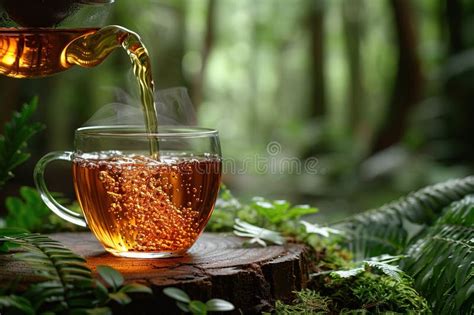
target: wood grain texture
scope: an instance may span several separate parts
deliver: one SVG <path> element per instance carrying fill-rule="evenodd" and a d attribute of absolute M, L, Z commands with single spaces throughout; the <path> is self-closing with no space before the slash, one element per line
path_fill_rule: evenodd
<path fill-rule="evenodd" d="M 154 293 L 154 298 L 143 299 L 139 304 L 132 305 L 123 313 L 128 313 L 133 309 L 133 314 L 148 314 L 150 309 L 162 310 L 164 314 L 171 314 L 178 311 L 173 301 L 162 294 L 162 289 L 169 286 L 183 288 L 192 298 L 205 301 L 211 298 L 223 298 L 230 301 L 245 314 L 258 313 L 265 310 L 270 310 L 276 299 L 291 300 L 293 296 L 292 291 L 305 287 L 308 277 L 307 248 L 300 244 L 289 244 L 285 246 L 270 246 L 263 248 L 246 248 L 242 246 L 243 240 L 232 235 L 204 233 L 186 255 L 179 258 L 157 259 L 131 259 L 115 257 L 107 253 L 90 233 L 62 233 L 50 235 L 77 253 L 85 257 L 90 268 L 94 270 L 99 265 L 108 265 L 122 272 L 126 281 L 143 283 L 152 286 Z"/>

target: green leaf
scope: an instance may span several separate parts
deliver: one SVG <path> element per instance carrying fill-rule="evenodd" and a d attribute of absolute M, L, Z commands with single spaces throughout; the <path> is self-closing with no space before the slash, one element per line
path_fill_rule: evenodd
<path fill-rule="evenodd" d="M 235 219 L 234 230 L 234 234 L 238 236 L 247 238 L 251 238 L 250 243 L 257 243 L 263 246 L 266 246 L 266 242 L 270 242 L 270 243 L 278 245 L 282 245 L 287 241 L 282 237 L 280 233 L 266 229 L 258 227 L 249 223 L 243 221 L 239 219 Z"/>
<path fill-rule="evenodd" d="M 329 274 L 333 277 L 335 277 L 348 278 L 353 277 L 365 271 L 365 269 L 361 267 L 357 267 L 359 268 L 355 268 L 347 270 L 340 270 L 334 271 Z"/>
<path fill-rule="evenodd" d="M 168 287 L 163 290 L 163 293 L 168 296 L 178 301 L 185 303 L 189 303 L 191 300 L 187 293 L 184 291 L 178 288 L 174 287 Z"/>
<path fill-rule="evenodd" d="M 86 314 L 91 315 L 111 315 L 113 314 L 111 309 L 108 307 L 97 307 L 99 308 L 90 309 L 86 311 Z"/>
<path fill-rule="evenodd" d="M 12 249 L 16 248 L 21 247 L 21 245 L 17 243 L 9 241 L 0 241 L 0 253 L 7 253 Z"/>
<path fill-rule="evenodd" d="M 124 279 L 122 275 L 119 272 L 112 268 L 108 266 L 102 265 L 98 266 L 97 267 L 97 271 L 104 281 L 109 285 L 116 290 L 124 283 Z"/>
<path fill-rule="evenodd" d="M 308 222 L 304 221 L 300 221 L 300 223 L 304 225 L 307 233 L 312 234 L 317 234 L 324 237 L 329 237 L 331 233 L 332 234 L 340 235 L 344 234 L 344 232 L 333 228 L 320 226 L 317 224 L 312 224 Z"/>
<path fill-rule="evenodd" d="M 8 180 L 14 177 L 12 171 L 18 166 L 26 161 L 31 156 L 26 152 L 25 152 L 28 142 L 35 134 L 44 129 L 44 125 L 37 123 L 32 123 L 31 120 L 33 114 L 36 110 L 38 102 L 38 98 L 33 98 L 29 104 L 24 104 L 20 112 L 14 112 L 10 121 L 5 124 L 3 135 L 0 135 L 0 190 Z"/>
<path fill-rule="evenodd" d="M 0 296 L 0 311 L 3 310 L 15 309 L 26 315 L 32 314 L 32 315 L 36 313 L 32 306 L 30 302 L 26 299 L 22 297 L 15 295 L 9 295 L 7 296 Z M 0 312 L 1 315 L 3 313 L 1 312 Z"/>
<path fill-rule="evenodd" d="M 396 280 L 400 280 L 401 276 L 400 275 L 404 272 L 397 267 L 386 263 L 376 261 L 372 261 L 368 260 L 370 261 L 365 261 L 366 266 L 380 270 L 380 271 Z"/>
<path fill-rule="evenodd" d="M 189 303 L 188 307 L 191 313 L 197 315 L 203 315 L 207 314 L 207 306 L 203 302 L 195 300 L 194 300 Z"/>
<path fill-rule="evenodd" d="M 153 294 L 152 289 L 144 285 L 136 283 L 132 283 L 124 286 L 119 290 L 119 292 L 132 293 L 142 293 Z"/>
<path fill-rule="evenodd" d="M 402 268 L 413 277 L 416 289 L 423 294 L 431 305 L 435 314 L 465 314 L 473 312 L 474 276 L 474 195 L 469 195 L 459 201 L 453 203 L 444 210 L 443 214 L 422 238 L 409 247 L 406 252 L 407 258 L 402 261 Z"/>
<path fill-rule="evenodd" d="M 215 298 L 217 299 L 212 299 L 206 302 L 207 311 L 211 312 L 212 311 L 221 311 L 219 312 L 227 311 L 231 311 L 235 309 L 234 305 L 231 303 L 225 300 Z"/>
<path fill-rule="evenodd" d="M 118 291 L 120 292 L 109 293 L 109 295 L 110 299 L 111 299 L 122 305 L 125 305 L 130 303 L 131 301 L 131 299 L 126 293 L 122 292 Z"/>
<path fill-rule="evenodd" d="M 177 302 L 177 307 L 181 310 L 186 313 L 189 313 L 190 311 L 187 303 L 182 302 L 178 301 Z"/>
<path fill-rule="evenodd" d="M 43 231 L 48 232 L 61 230 L 65 229 L 72 230 L 71 224 L 67 223 L 62 220 L 57 220 L 45 203 L 42 200 L 38 192 L 35 188 L 25 186 L 20 188 L 20 197 L 11 196 L 6 199 L 5 205 L 7 209 L 7 214 L 5 222 L 8 227 L 22 228 L 32 231 Z M 67 202 L 67 200 L 60 200 L 63 199 L 60 194 L 55 194 L 55 198 L 61 202 Z"/>
<path fill-rule="evenodd" d="M 96 280 L 94 281 L 95 287 L 94 289 L 95 295 L 100 302 L 101 303 L 105 303 L 109 297 L 108 296 L 109 293 L 107 288 L 98 280 Z"/>
<path fill-rule="evenodd" d="M 443 209 L 451 203 L 460 199 L 469 194 L 474 193 L 474 175 L 469 177 L 449 181 L 424 188 L 398 200 L 369 211 L 350 217 L 332 226 L 337 229 L 345 231 L 347 238 L 347 245 L 354 254 L 358 260 L 383 254 L 390 254 L 394 255 L 402 253 L 409 244 L 413 244 L 421 236 L 428 226 L 433 225 L 438 216 L 442 213 Z"/>
<path fill-rule="evenodd" d="M 0 237 L 7 236 L 12 236 L 16 235 L 29 233 L 28 230 L 23 229 L 19 228 L 1 228 L 0 231 Z"/>
<path fill-rule="evenodd" d="M 291 207 L 290 203 L 284 200 L 276 200 L 271 202 L 262 198 L 256 197 L 250 205 L 250 207 L 256 211 L 258 215 L 263 217 L 270 222 L 274 224 L 281 224 L 289 220 L 295 219 L 300 217 L 304 215 L 316 213 L 319 209 L 311 207 L 307 205 L 302 205 Z"/>
<path fill-rule="evenodd" d="M 95 286 L 90 271 L 85 265 L 82 258 L 78 256 L 66 248 L 59 242 L 53 240 L 46 236 L 38 234 L 18 234 L 5 237 L 0 237 L 0 242 L 7 240 L 21 245 L 22 252 L 11 256 L 14 258 L 23 261 L 36 271 L 40 278 L 46 280 L 29 286 L 27 290 L 23 293 L 23 297 L 29 300 L 32 306 L 36 309 L 41 309 L 47 305 L 47 310 L 56 313 L 63 313 L 66 309 L 93 308 L 97 306 L 98 300 L 94 293 Z"/>

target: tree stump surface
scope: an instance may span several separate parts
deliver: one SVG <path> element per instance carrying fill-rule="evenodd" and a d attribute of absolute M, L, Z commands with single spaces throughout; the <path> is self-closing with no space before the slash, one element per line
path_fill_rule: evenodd
<path fill-rule="evenodd" d="M 236 307 L 235 313 L 254 314 L 270 310 L 277 299 L 288 301 L 293 298 L 292 292 L 304 288 L 308 279 L 309 265 L 307 248 L 303 245 L 290 243 L 284 246 L 270 246 L 263 248 L 244 248 L 242 239 L 229 234 L 204 233 L 185 256 L 177 258 L 155 259 L 132 259 L 115 257 L 105 251 L 91 233 L 58 233 L 49 236 L 59 241 L 72 250 L 86 258 L 88 266 L 94 271 L 98 265 L 108 265 L 120 271 L 127 282 L 137 282 L 148 285 L 153 289 L 154 296 L 145 298 L 138 303 L 133 303 L 123 312 L 129 314 L 168 314 L 179 313 L 174 301 L 163 294 L 163 288 L 171 286 L 178 287 L 184 290 L 194 299 L 205 301 L 212 298 L 223 298 L 233 303 Z"/>

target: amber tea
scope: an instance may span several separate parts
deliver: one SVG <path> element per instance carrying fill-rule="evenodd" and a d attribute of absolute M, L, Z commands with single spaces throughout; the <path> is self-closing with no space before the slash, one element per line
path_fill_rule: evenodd
<path fill-rule="evenodd" d="M 120 156 L 108 158 L 88 159 L 78 157 L 73 160 L 73 172 L 76 194 L 89 227 L 107 250 L 114 253 L 127 252 L 133 257 L 133 252 L 155 252 L 177 254 L 185 252 L 197 239 L 210 217 L 219 190 L 221 162 L 218 157 L 210 158 L 161 157 L 160 162 L 145 156 Z"/>

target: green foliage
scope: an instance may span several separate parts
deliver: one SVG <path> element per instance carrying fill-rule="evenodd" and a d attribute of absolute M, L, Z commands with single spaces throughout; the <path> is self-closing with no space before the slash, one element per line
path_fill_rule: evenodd
<path fill-rule="evenodd" d="M 31 285 L 28 289 L 21 297 L 27 299 L 38 313 L 44 312 L 47 310 L 57 312 L 72 311 L 92 308 L 90 301 L 95 299 L 94 292 L 95 288 L 91 273 L 84 263 L 84 259 L 76 255 L 59 243 L 45 236 L 37 234 L 21 234 L 13 236 L 5 236 L 0 238 L 0 243 L 7 241 L 13 243 L 20 245 L 20 250 L 14 254 L 16 259 L 27 262 L 44 281 Z"/>
<path fill-rule="evenodd" d="M 291 220 L 297 219 L 305 215 L 317 213 L 319 209 L 311 207 L 307 205 L 301 205 L 292 207 L 290 203 L 284 200 L 269 201 L 263 198 L 259 197 L 255 197 L 249 206 L 256 214 L 257 219 L 264 220 L 263 225 L 267 224 L 271 224 L 277 226 L 282 224 Z"/>
<path fill-rule="evenodd" d="M 12 171 L 27 160 L 30 156 L 30 154 L 26 152 L 27 142 L 36 134 L 45 128 L 41 123 L 32 123 L 31 119 L 37 107 L 38 99 L 34 98 L 29 104 L 24 104 L 20 112 L 14 112 L 11 120 L 5 124 L 3 135 L 0 135 L 0 190 L 4 186 L 7 181 L 14 177 Z"/>
<path fill-rule="evenodd" d="M 470 195 L 459 201 L 452 204 L 447 208 L 442 216 L 424 237 L 408 248 L 407 253 L 408 257 L 405 261 L 403 267 L 415 280 L 415 287 L 427 298 L 436 314 L 474 314 L 474 195 Z"/>
<path fill-rule="evenodd" d="M 61 219 L 54 215 L 49 208 L 45 205 L 36 189 L 31 187 L 20 187 L 20 197 L 9 196 L 6 200 L 7 215 L 5 221 L 7 227 L 13 227 L 22 228 L 34 232 L 55 232 L 63 230 L 73 231 L 78 229 L 76 226 Z M 59 194 L 54 194 L 57 200 L 62 203 L 66 203 L 67 199 L 60 198 Z M 71 208 L 78 208 L 77 204 Z"/>
<path fill-rule="evenodd" d="M 41 281 L 30 285 L 25 292 L 6 292 L 15 290 L 4 288 L 0 295 L 0 311 L 4 311 L 8 314 L 15 314 L 18 310 L 21 314 L 24 310 L 33 309 L 32 314 L 62 313 L 75 314 L 111 314 L 108 304 L 112 301 L 122 304 L 130 303 L 131 299 L 127 293 L 137 292 L 146 293 L 152 293 L 149 288 L 139 284 L 133 284 L 123 285 L 123 278 L 118 272 L 107 266 L 98 266 L 98 273 L 111 288 L 110 293 L 103 284 L 92 277 L 91 270 L 86 266 L 83 258 L 73 253 L 59 242 L 39 234 L 20 233 L 7 229 L 0 229 L 0 246 L 4 246 L 11 256 L 20 261 L 26 262 L 37 274 Z M 12 247 L 11 243 L 17 245 Z"/>
<path fill-rule="evenodd" d="M 311 314 L 325 314 L 329 313 L 330 309 L 331 299 L 327 297 L 321 296 L 318 292 L 308 289 L 304 289 L 295 293 L 296 297 L 290 306 L 279 301 L 277 301 L 275 307 L 275 314 L 280 315 L 287 315 L 298 314 L 302 315 Z"/>
<path fill-rule="evenodd" d="M 184 312 L 199 315 L 204 315 L 210 312 L 221 312 L 230 311 L 234 310 L 234 306 L 229 302 L 225 300 L 216 298 L 208 300 L 206 303 L 196 300 L 192 300 L 186 292 L 178 288 L 172 287 L 168 287 L 163 290 L 164 294 L 177 301 L 178 308 Z"/>
<path fill-rule="evenodd" d="M 5 309 L 9 310 L 9 314 L 15 314 L 34 315 L 35 311 L 29 300 L 17 295 L 13 295 L 0 296 L 0 310 Z"/>
<path fill-rule="evenodd" d="M 427 226 L 432 225 L 443 209 L 452 202 L 460 199 L 467 194 L 474 193 L 474 175 L 463 179 L 452 180 L 422 189 L 396 201 L 385 205 L 379 208 L 356 215 L 333 226 L 347 232 L 349 248 L 353 251 L 357 258 L 371 257 L 386 254 L 396 255 L 403 253 L 406 247 L 423 233 Z"/>
<path fill-rule="evenodd" d="M 286 242 L 280 233 L 266 229 L 250 224 L 239 219 L 235 219 L 234 230 L 234 234 L 238 236 L 248 238 L 252 238 L 244 243 L 246 245 L 258 244 L 264 247 L 269 243 L 278 245 L 282 245 Z"/>
<path fill-rule="evenodd" d="M 225 232 L 232 231 L 236 218 L 254 225 L 272 230 L 278 230 L 284 232 L 289 232 L 294 230 L 299 223 L 298 219 L 306 215 L 317 213 L 319 209 L 305 205 L 292 206 L 288 201 L 282 200 L 277 200 L 271 201 L 260 197 L 256 197 L 248 204 L 241 204 L 223 184 L 222 184 L 219 198 L 216 203 L 215 209 L 207 226 L 207 231 L 220 232 Z"/>

